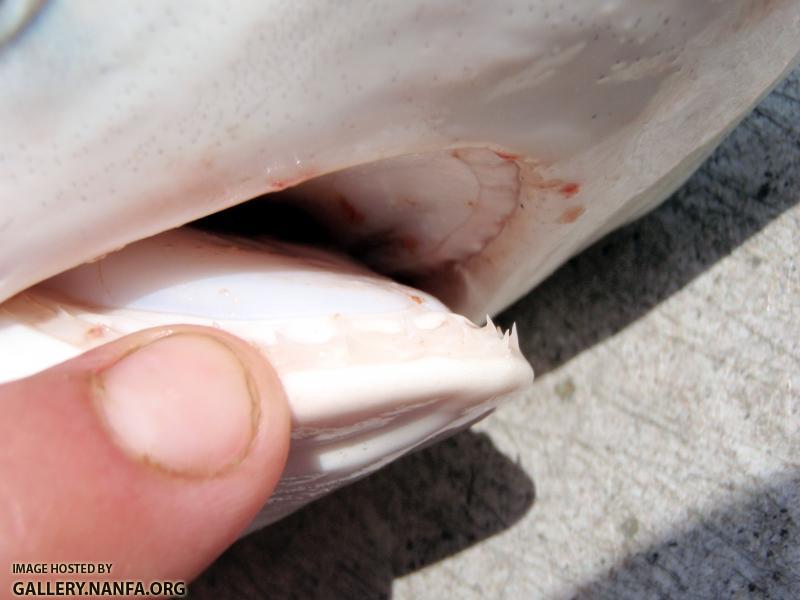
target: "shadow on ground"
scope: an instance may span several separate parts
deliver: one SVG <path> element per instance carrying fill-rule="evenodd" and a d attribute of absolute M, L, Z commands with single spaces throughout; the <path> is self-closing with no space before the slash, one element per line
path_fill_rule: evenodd
<path fill-rule="evenodd" d="M 800 518 L 800 470 L 777 477 L 772 485 L 752 492 L 728 506 L 713 510 L 700 521 L 693 517 L 681 531 L 641 552 L 628 557 L 621 563 L 582 587 L 576 599 L 704 598 L 793 599 L 800 597 L 800 529 L 797 525 Z"/>
<path fill-rule="evenodd" d="M 339 491 L 280 522 L 237 543 L 191 587 L 192 598 L 390 598 L 393 579 L 458 552 L 516 523 L 534 503 L 534 485 L 522 468 L 498 452 L 486 436 L 468 432 L 403 459 L 363 481 Z M 574 259 L 498 319 L 504 326 L 516 321 L 525 335 L 522 342 L 538 375 L 542 375 L 637 320 L 800 201 L 800 118 L 791 121 L 786 115 L 800 115 L 800 69 L 753 112 L 672 199 L 654 213 L 605 238 Z M 800 586 L 797 530 L 788 505 L 798 509 L 798 476 L 792 476 L 743 502 L 717 511 L 710 520 L 688 526 L 683 533 L 625 561 L 584 588 L 584 598 L 707 597 L 758 597 L 772 577 L 771 590 L 789 595 Z M 695 562 L 698 547 L 706 550 L 707 561 Z M 711 590 L 712 595 L 698 594 L 694 590 Z"/>
<path fill-rule="evenodd" d="M 522 468 L 497 451 L 487 436 L 467 431 L 434 446 L 401 459 L 372 476 L 319 501 L 281 521 L 236 543 L 191 587 L 191 598 L 349 599 L 354 598 L 390 598 L 393 579 L 458 552 L 515 524 L 534 503 L 534 484 Z"/>

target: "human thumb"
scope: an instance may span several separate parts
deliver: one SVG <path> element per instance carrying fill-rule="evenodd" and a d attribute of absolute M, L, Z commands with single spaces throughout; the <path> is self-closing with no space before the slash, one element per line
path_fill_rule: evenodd
<path fill-rule="evenodd" d="M 233 542 L 271 494 L 281 474 L 289 448 L 290 416 L 286 398 L 275 370 L 259 352 L 240 339 L 214 329 L 190 326 L 179 326 L 142 331 L 120 339 L 36 375 L 0 386 L 0 575 L 3 591 L 12 589 L 12 564 L 111 563 L 113 580 L 190 580 Z"/>

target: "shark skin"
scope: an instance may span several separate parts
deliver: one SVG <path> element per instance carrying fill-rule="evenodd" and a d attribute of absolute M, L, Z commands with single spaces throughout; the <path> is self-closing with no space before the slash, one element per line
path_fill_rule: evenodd
<path fill-rule="evenodd" d="M 266 524 L 410 451 L 467 426 L 491 411 L 502 398 L 527 390 L 532 375 L 513 333 L 472 325 L 522 296 L 571 256 L 609 231 L 651 210 L 686 178 L 735 124 L 797 61 L 800 50 L 800 0 L 711 0 L 437 3 L 240 2 L 234 12 L 213 3 L 32 2 L 14 24 L 0 23 L 0 261 L 0 381 L 21 378 L 121 335 L 146 327 L 184 321 L 222 327 L 256 344 L 276 366 L 294 411 L 294 436 L 288 472 L 254 527 Z M 175 228 L 257 197 L 302 208 L 328 230 L 335 246 L 355 257 L 251 236 L 228 236 Z M 362 263 L 411 286 L 367 270 Z"/>

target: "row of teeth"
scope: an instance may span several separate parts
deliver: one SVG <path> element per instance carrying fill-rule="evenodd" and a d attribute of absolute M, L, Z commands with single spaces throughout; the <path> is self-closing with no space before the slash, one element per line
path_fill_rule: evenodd
<path fill-rule="evenodd" d="M 338 315 L 309 318 L 247 322 L 247 329 L 253 331 L 253 342 L 299 360 L 315 344 L 325 354 L 343 359 L 362 348 L 366 359 L 372 354 L 385 360 L 390 354 L 398 361 L 423 352 L 435 354 L 451 351 L 461 355 L 468 335 L 492 334 L 491 338 L 499 339 L 508 352 L 519 355 L 520 349 L 516 325 L 505 331 L 495 325 L 488 315 L 484 327 L 478 327 L 463 316 L 419 308 L 394 314 L 354 317 Z M 41 332 L 78 347 L 91 347 L 138 329 L 177 322 L 209 325 L 207 319 L 127 310 L 92 311 L 84 307 L 69 304 L 41 293 L 25 292 L 2 305 L 2 310 Z M 470 355 L 498 352 L 495 344 L 473 344 L 467 348 Z M 243 322 L 211 322 L 212 326 L 230 329 Z M 383 356 L 378 351 L 368 352 L 371 347 L 379 349 L 383 344 L 394 351 Z M 406 357 L 399 354 L 403 347 L 407 348 Z M 398 336 L 402 336 L 403 344 L 397 345 Z"/>
<path fill-rule="evenodd" d="M 486 320 L 486 327 L 495 328 L 498 334 L 502 339 L 505 345 L 505 347 L 513 352 L 519 353 L 521 352 L 519 342 L 518 334 L 515 321 L 512 325 L 510 329 L 504 331 L 500 326 L 495 326 L 489 315 L 487 313 Z"/>
<path fill-rule="evenodd" d="M 273 339 L 265 340 L 264 347 L 277 366 L 284 366 L 288 371 L 330 367 L 355 361 L 360 364 L 394 362 L 435 355 L 470 358 L 496 356 L 504 351 L 509 355 L 521 356 L 516 326 L 504 331 L 488 319 L 485 326 L 479 327 L 460 315 L 438 313 L 442 323 L 437 327 L 418 327 L 417 319 L 408 316 L 394 317 L 390 321 L 397 331 L 384 331 L 378 324 L 388 322 L 388 317 L 379 321 L 374 319 L 328 318 L 326 322 L 304 323 L 301 330 L 298 323 L 286 323 L 275 327 Z M 321 327 L 329 328 L 322 337 L 310 338 L 306 335 L 311 327 L 318 333 Z"/>

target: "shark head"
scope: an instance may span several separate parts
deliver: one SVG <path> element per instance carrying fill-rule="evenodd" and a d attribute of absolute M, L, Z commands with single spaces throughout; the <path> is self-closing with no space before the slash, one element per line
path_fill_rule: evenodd
<path fill-rule="evenodd" d="M 565 260 L 604 234 L 653 208 L 684 180 L 736 122 L 796 61 L 800 47 L 800 2 L 793 0 L 545 2 L 239 2 L 234 9 L 212 1 L 144 3 L 17 0 L 0 4 L 0 321 L 0 380 L 26 376 L 121 335 L 148 327 L 183 322 L 219 326 L 255 344 L 275 366 L 292 405 L 295 437 L 282 485 L 254 526 L 263 525 L 401 455 L 470 424 L 490 412 L 503 397 L 526 390 L 533 378 L 514 334 L 473 324 L 521 297 Z"/>

